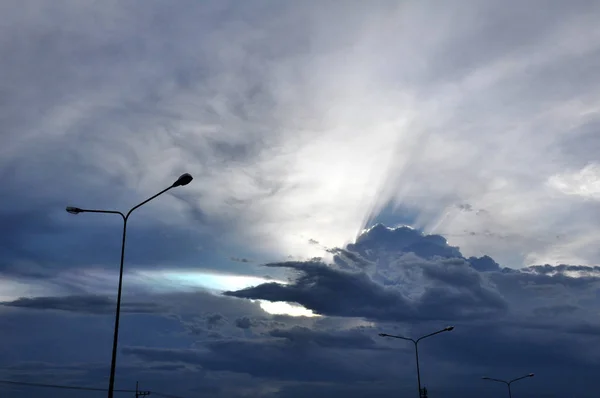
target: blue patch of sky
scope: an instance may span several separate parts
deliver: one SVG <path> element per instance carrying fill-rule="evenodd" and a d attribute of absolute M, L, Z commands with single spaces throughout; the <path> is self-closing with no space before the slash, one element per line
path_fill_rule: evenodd
<path fill-rule="evenodd" d="M 380 223 L 388 227 L 394 227 L 402 225 L 412 226 L 415 224 L 418 214 L 416 210 L 402 205 L 398 206 L 392 203 L 388 203 L 375 217 L 372 217 L 364 227 L 367 228 Z"/>

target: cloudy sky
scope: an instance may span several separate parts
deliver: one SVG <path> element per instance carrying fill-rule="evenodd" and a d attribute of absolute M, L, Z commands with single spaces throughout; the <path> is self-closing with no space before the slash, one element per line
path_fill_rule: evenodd
<path fill-rule="evenodd" d="M 132 213 L 129 223 L 116 389 L 135 389 L 135 383 L 157 395 L 187 398 L 415 397 L 417 385 L 412 343 L 378 337 L 380 331 L 415 338 L 454 324 L 455 329 L 420 343 L 422 380 L 432 398 L 506 397 L 506 387 L 480 378 L 512 379 L 534 371 L 536 377 L 513 384 L 513 394 L 520 397 L 597 397 L 600 366 L 600 98 L 600 3 L 593 1 L 311 1 L 88 1 L 4 0 L 0 4 L 0 396 L 79 397 L 82 392 L 8 384 L 4 381 L 107 388 L 122 227 L 120 217 L 106 214 L 67 214 L 64 206 L 125 211 L 172 184 L 185 171 L 195 176 L 188 186 L 175 188 Z"/>

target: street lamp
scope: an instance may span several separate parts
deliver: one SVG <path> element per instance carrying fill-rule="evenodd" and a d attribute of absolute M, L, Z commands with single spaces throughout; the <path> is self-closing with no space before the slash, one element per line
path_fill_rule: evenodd
<path fill-rule="evenodd" d="M 493 381 L 503 383 L 507 385 L 508 389 L 509 398 L 512 398 L 511 389 L 511 384 L 514 382 L 527 378 L 534 377 L 534 373 L 528 373 L 530 374 L 513 379 L 509 381 L 503 380 L 487 377 L 482 377 L 483 380 Z"/>
<path fill-rule="evenodd" d="M 455 326 L 448 326 L 448 327 L 430 334 L 421 337 L 415 340 L 415 339 L 383 333 L 380 333 L 379 336 L 384 337 L 390 337 L 410 341 L 414 343 L 416 358 L 417 377 L 418 383 L 418 398 L 421 398 L 422 394 L 421 393 L 422 389 L 421 388 L 420 371 L 419 364 L 418 345 L 419 341 L 424 339 L 444 332 L 448 332 L 453 330 Z"/>
<path fill-rule="evenodd" d="M 193 178 L 189 173 L 183 173 L 172 185 L 137 205 L 132 208 L 125 214 L 119 211 L 107 210 L 100 210 L 84 209 L 76 207 L 66 207 L 66 211 L 71 214 L 88 213 L 94 213 L 117 214 L 121 216 L 123 220 L 123 227 L 119 277 L 116 309 L 114 329 L 114 337 L 113 342 L 110 375 L 108 394 L 108 398 L 113 398 L 117 350 L 121 300 L 123 271 L 126 236 L 127 221 L 132 212 L 138 208 L 173 188 L 189 184 Z"/>

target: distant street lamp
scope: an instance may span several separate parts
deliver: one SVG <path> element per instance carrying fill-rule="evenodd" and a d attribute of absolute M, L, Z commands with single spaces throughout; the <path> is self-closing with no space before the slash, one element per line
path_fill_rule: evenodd
<path fill-rule="evenodd" d="M 173 188 L 189 184 L 193 178 L 189 173 L 183 173 L 172 185 L 137 205 L 132 208 L 125 214 L 119 211 L 107 210 L 100 210 L 84 209 L 70 206 L 66 207 L 66 211 L 71 214 L 88 213 L 96 213 L 117 214 L 121 216 L 123 220 L 122 244 L 121 248 L 120 269 L 115 320 L 110 375 L 108 394 L 108 398 L 113 398 L 116 362 L 118 339 L 122 286 L 123 271 L 125 247 L 127 222 L 130 215 L 133 211 Z"/>
<path fill-rule="evenodd" d="M 390 337 L 410 341 L 414 343 L 416 358 L 416 363 L 418 386 L 418 398 L 422 398 L 422 392 L 420 376 L 419 360 L 418 349 L 418 342 L 426 338 L 445 332 L 453 331 L 454 326 L 448 326 L 448 327 L 430 334 L 421 337 L 415 340 L 415 339 L 394 335 L 384 333 L 380 333 L 379 336 L 384 337 Z"/>
<path fill-rule="evenodd" d="M 534 377 L 534 373 L 529 373 L 529 374 L 509 381 L 503 380 L 487 377 L 482 377 L 483 380 L 493 381 L 503 383 L 507 385 L 508 389 L 509 398 L 512 398 L 511 389 L 511 384 L 514 382 L 527 378 Z"/>

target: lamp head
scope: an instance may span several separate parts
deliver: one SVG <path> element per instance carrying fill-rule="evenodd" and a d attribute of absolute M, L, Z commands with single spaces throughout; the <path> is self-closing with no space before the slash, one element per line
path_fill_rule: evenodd
<path fill-rule="evenodd" d="M 378 335 L 381 337 L 387 337 L 390 335 L 383 333 L 379 333 Z"/>
<path fill-rule="evenodd" d="M 79 208 L 75 207 L 68 206 L 70 207 L 66 207 L 66 211 L 71 214 L 78 214 L 84 211 L 83 210 Z"/>
<path fill-rule="evenodd" d="M 491 378 L 487 377 L 482 377 L 483 380 L 488 380 Z"/>
<path fill-rule="evenodd" d="M 528 373 L 528 377 L 534 377 L 535 374 L 534 373 L 530 373 L 529 375 Z"/>
<path fill-rule="evenodd" d="M 454 328 L 454 326 L 449 326 L 444 329 L 446 331 L 452 331 Z"/>
<path fill-rule="evenodd" d="M 173 183 L 172 187 L 175 187 L 184 186 L 190 183 L 193 179 L 193 177 L 188 173 L 184 173 Z"/>

